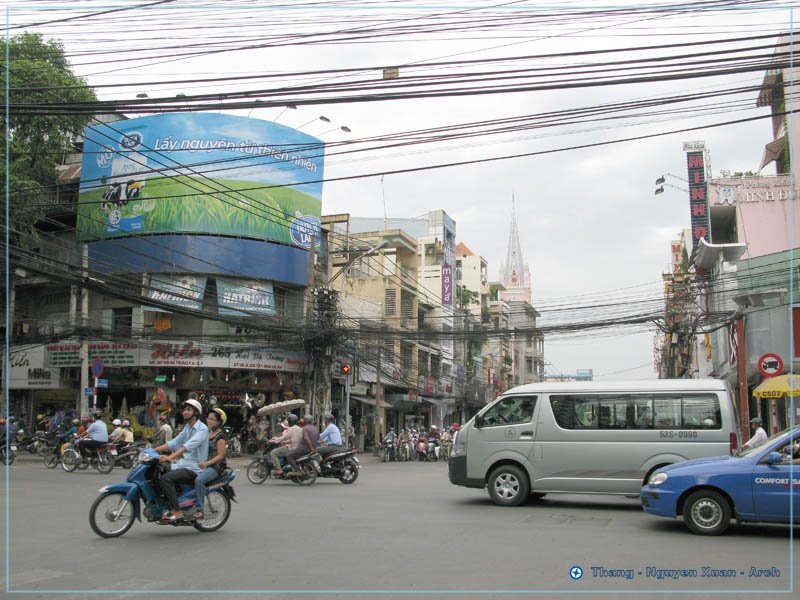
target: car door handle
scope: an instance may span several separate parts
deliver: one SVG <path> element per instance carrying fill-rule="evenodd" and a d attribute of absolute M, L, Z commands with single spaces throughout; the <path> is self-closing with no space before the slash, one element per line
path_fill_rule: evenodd
<path fill-rule="evenodd" d="M 522 431 L 520 434 L 520 438 L 528 438 L 532 439 L 533 437 L 533 431 Z"/>

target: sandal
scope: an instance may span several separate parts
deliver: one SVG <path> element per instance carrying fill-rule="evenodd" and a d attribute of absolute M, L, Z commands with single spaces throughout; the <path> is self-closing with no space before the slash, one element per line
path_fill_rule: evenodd
<path fill-rule="evenodd" d="M 194 513 L 192 518 L 195 520 L 203 520 L 204 518 L 204 512 L 199 510 Z"/>
<path fill-rule="evenodd" d="M 179 516 L 174 513 L 170 512 L 162 516 L 162 521 L 171 524 L 179 523 L 185 519 L 184 515 Z"/>

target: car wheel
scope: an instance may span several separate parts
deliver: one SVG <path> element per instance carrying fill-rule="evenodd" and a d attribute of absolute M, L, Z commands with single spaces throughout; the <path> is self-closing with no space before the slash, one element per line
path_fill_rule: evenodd
<path fill-rule="evenodd" d="M 731 518 L 731 506 L 727 499 L 721 494 L 713 490 L 700 490 L 691 494 L 686 500 L 683 507 L 683 514 L 686 525 L 693 533 L 703 535 L 720 535 L 728 528 Z"/>
<path fill-rule="evenodd" d="M 488 485 L 488 489 L 490 497 L 494 503 L 500 506 L 518 506 L 528 499 L 530 487 L 527 475 L 522 469 L 513 465 L 501 465 L 494 470 L 489 478 Z"/>

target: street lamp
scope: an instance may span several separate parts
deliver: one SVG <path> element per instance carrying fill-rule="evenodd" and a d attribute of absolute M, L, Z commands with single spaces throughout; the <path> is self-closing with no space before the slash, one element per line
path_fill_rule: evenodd
<path fill-rule="evenodd" d="M 315 134 L 316 137 L 319 137 L 333 131 L 340 130 L 346 133 L 351 133 L 351 129 L 349 127 L 345 126 L 340 126 L 342 127 L 335 127 L 318 134 Z"/>
<path fill-rule="evenodd" d="M 296 127 L 295 128 L 295 129 L 299 129 L 314 122 L 318 120 L 320 120 L 326 123 L 330 123 L 330 119 L 325 116 L 318 116 L 320 117 L 311 120 L 306 123 L 303 124 Z"/>
<path fill-rule="evenodd" d="M 274 122 L 277 122 L 278 120 L 286 110 L 296 110 L 297 106 L 294 104 L 289 103 L 283 108 L 279 114 L 275 117 Z"/>
<path fill-rule="evenodd" d="M 686 188 L 680 187 L 666 182 L 666 176 L 669 176 L 675 179 L 679 180 L 688 184 L 688 180 L 682 178 L 672 174 L 668 173 L 662 175 L 655 180 L 655 185 L 658 186 L 654 191 L 654 195 L 658 195 L 664 193 L 664 186 L 671 187 L 687 193 L 690 191 Z"/>

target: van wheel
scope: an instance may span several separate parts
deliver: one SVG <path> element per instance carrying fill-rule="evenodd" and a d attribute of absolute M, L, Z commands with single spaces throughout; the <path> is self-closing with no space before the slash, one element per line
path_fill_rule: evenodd
<path fill-rule="evenodd" d="M 693 533 L 703 535 L 720 535 L 728 528 L 731 518 L 731 508 L 729 502 L 718 492 L 711 490 L 700 490 L 691 494 L 686 500 L 683 507 L 683 516 L 686 525 Z"/>
<path fill-rule="evenodd" d="M 512 465 L 501 465 L 493 471 L 488 481 L 488 489 L 491 500 L 497 505 L 502 506 L 518 506 L 527 500 L 529 496 L 530 487 L 526 473 L 521 469 Z"/>

